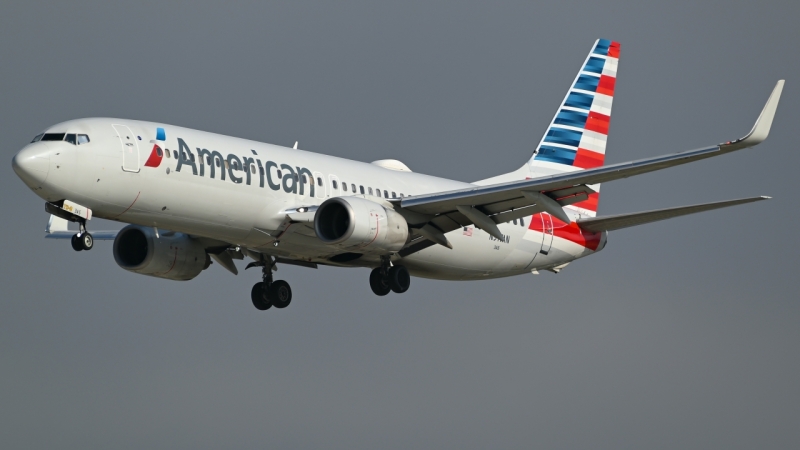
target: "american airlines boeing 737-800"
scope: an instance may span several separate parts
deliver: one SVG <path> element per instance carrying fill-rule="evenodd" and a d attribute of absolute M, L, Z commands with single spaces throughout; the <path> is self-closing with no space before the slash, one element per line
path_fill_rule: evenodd
<path fill-rule="evenodd" d="M 467 183 L 415 173 L 397 159 L 365 163 L 289 148 L 158 123 L 123 119 L 93 118 L 68 121 L 48 128 L 14 156 L 12 166 L 19 177 L 43 200 L 50 216 L 46 237 L 71 239 L 74 250 L 91 250 L 94 239 L 114 239 L 113 254 L 118 266 L 136 273 L 174 280 L 192 280 L 214 261 L 236 275 L 235 259 L 253 259 L 247 267 L 261 267 L 263 280 L 253 286 L 250 297 L 256 309 L 285 308 L 293 297 L 288 282 L 272 279 L 276 264 L 291 264 L 315 268 L 321 265 L 370 268 L 369 284 L 377 296 L 408 291 L 412 276 L 446 280 L 474 280 L 503 277 L 546 270 L 557 273 L 574 260 L 603 250 L 609 231 L 683 215 L 767 199 L 756 197 L 604 217 L 596 215 L 600 184 L 736 151 L 761 143 L 768 135 L 784 84 L 779 80 L 750 133 L 741 139 L 695 150 L 612 165 L 603 165 L 620 51 L 618 42 L 597 40 L 547 130 L 529 160 L 519 170 L 481 181 Z M 117 232 L 88 232 L 87 223 L 94 216 L 130 224 Z M 77 222 L 78 232 L 68 231 L 68 221 Z"/>

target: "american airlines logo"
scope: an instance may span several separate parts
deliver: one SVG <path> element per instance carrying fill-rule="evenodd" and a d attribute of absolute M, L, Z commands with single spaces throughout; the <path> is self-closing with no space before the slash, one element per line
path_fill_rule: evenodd
<path fill-rule="evenodd" d="M 228 177 L 233 183 L 251 185 L 257 182 L 260 188 L 268 187 L 273 191 L 282 190 L 287 193 L 306 195 L 305 189 L 308 185 L 308 195 L 313 197 L 315 193 L 315 185 L 312 172 L 307 168 L 298 166 L 294 167 L 268 160 L 263 162 L 253 150 L 253 157 L 247 156 L 241 156 L 230 153 L 224 156 L 218 151 L 197 147 L 194 153 L 190 147 L 182 138 L 178 138 L 177 163 L 175 172 L 190 170 L 196 176 L 214 178 L 225 181 Z M 145 167 L 159 167 L 168 150 L 161 150 L 166 138 L 164 128 L 158 128 L 156 140 Z"/>

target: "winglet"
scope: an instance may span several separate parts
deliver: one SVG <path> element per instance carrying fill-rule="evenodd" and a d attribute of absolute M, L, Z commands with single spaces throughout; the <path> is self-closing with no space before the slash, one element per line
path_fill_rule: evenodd
<path fill-rule="evenodd" d="M 754 146 L 764 141 L 768 136 L 777 108 L 783 88 L 785 80 L 779 80 L 776 84 L 769 98 L 751 131 L 744 137 L 735 141 L 724 143 L 719 146 L 727 149 L 734 150 Z"/>

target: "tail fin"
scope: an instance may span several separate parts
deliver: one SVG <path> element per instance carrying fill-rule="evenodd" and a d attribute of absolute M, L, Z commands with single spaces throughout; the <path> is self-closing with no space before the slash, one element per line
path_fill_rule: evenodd
<path fill-rule="evenodd" d="M 535 177 L 603 166 L 621 44 L 600 38 L 595 43 L 591 51 L 542 139 L 528 163 L 529 176 Z M 595 216 L 599 197 L 599 184 L 591 187 L 597 192 L 590 194 L 588 199 L 570 206 L 589 216 Z"/>

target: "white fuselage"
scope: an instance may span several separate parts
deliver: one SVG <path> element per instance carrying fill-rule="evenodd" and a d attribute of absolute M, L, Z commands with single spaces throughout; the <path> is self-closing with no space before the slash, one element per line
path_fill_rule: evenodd
<path fill-rule="evenodd" d="M 70 121 L 53 126 L 46 132 L 84 134 L 90 137 L 89 144 L 75 145 L 62 141 L 41 141 L 29 144 L 19 153 L 35 163 L 36 169 L 22 179 L 46 201 L 69 200 L 91 208 L 94 216 L 143 226 L 166 229 L 226 242 L 274 256 L 342 266 L 375 267 L 379 256 L 364 255 L 356 260 L 332 263 L 329 258 L 338 252 L 316 238 L 313 227 L 297 224 L 281 229 L 287 210 L 318 205 L 328 198 L 340 196 L 360 196 L 380 202 L 393 198 L 453 190 L 474 186 L 467 183 L 320 154 L 164 124 L 122 119 L 93 118 Z M 507 239 L 501 241 L 472 226 L 446 233 L 453 250 L 437 244 L 403 258 L 403 263 L 416 276 L 440 279 L 478 279 L 502 277 L 561 266 L 575 259 L 599 251 L 605 245 L 605 232 L 600 242 L 592 246 L 582 245 L 553 232 L 550 216 L 544 213 L 498 226 Z M 170 155 L 158 156 L 154 148 L 156 144 Z M 157 128 L 166 130 L 162 141 L 157 140 Z M 278 236 L 281 245 L 272 246 Z"/>

